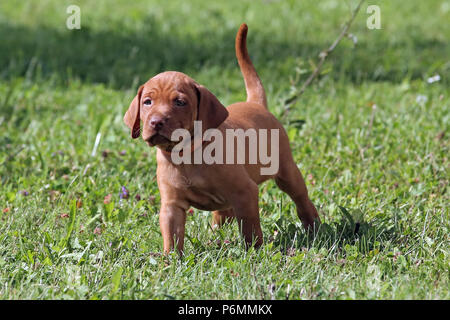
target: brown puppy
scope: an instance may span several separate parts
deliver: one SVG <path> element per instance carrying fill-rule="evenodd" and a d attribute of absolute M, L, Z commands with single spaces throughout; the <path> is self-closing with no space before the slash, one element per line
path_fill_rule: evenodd
<path fill-rule="evenodd" d="M 246 44 L 247 26 L 242 24 L 236 36 L 236 55 L 244 78 L 247 94 L 247 101 L 233 104 L 225 108 L 210 91 L 182 73 L 169 71 L 156 75 L 139 88 L 138 92 L 125 115 L 124 122 L 132 131 L 132 138 L 138 138 L 141 131 L 140 121 L 143 121 L 142 137 L 150 146 L 157 146 L 157 180 L 161 196 L 160 225 L 164 243 L 164 253 L 171 251 L 176 243 L 178 251 L 182 253 L 184 243 L 186 212 L 191 206 L 203 210 L 213 211 L 213 223 L 220 226 L 226 221 L 236 218 L 247 244 L 262 245 L 263 237 L 260 225 L 258 203 L 258 184 L 274 177 L 279 188 L 288 194 L 296 204 L 298 215 L 306 229 L 312 228 L 315 221 L 320 222 L 316 209 L 310 200 L 303 178 L 292 157 L 287 134 L 279 121 L 268 111 L 265 92 L 261 82 L 248 55 Z M 172 133 L 177 129 L 186 129 L 192 137 L 194 133 L 194 121 L 201 121 L 203 134 L 207 129 L 216 128 L 226 136 L 227 129 L 277 129 L 279 133 L 277 141 L 270 135 L 265 146 L 266 150 L 277 144 L 279 152 L 279 166 L 275 173 L 262 175 L 261 169 L 268 165 L 260 160 L 256 163 L 249 161 L 249 152 L 245 153 L 245 163 L 239 164 L 235 160 L 232 165 L 227 162 L 207 164 L 174 163 L 172 156 L 175 145 L 180 142 L 172 140 Z M 235 151 L 231 158 L 237 160 L 238 149 L 236 145 L 233 150 L 225 149 L 224 154 L 216 156 L 225 159 L 227 153 Z M 194 143 L 192 153 L 212 142 L 202 141 L 200 145 Z M 245 140 L 245 148 L 248 152 L 250 146 L 250 138 Z M 260 143 L 260 138 L 251 144 Z"/>

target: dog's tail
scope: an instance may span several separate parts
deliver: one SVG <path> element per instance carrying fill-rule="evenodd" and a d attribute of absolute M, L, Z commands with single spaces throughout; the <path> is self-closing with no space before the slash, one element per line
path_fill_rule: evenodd
<path fill-rule="evenodd" d="M 262 105 L 267 108 L 267 103 L 265 91 L 261 81 L 252 63 L 247 51 L 246 40 L 248 28 L 244 22 L 240 27 L 236 36 L 235 45 L 236 55 L 245 83 L 247 94 L 247 102 L 254 102 Z"/>

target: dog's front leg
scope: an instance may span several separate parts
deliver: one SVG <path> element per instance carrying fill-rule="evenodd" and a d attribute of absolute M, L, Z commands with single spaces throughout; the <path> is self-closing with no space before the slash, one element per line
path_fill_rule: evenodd
<path fill-rule="evenodd" d="M 172 205 L 163 203 L 161 206 L 159 221 L 160 219 L 160 227 L 163 238 L 164 253 L 167 254 L 174 248 L 174 240 L 176 243 L 177 249 L 180 256 L 183 252 L 185 230 L 186 214 L 185 210 L 179 207 Z"/>

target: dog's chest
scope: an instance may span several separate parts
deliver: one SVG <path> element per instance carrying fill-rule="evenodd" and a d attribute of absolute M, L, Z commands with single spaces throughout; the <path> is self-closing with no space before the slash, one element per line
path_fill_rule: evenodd
<path fill-rule="evenodd" d="M 178 174 L 176 181 L 176 187 L 187 201 L 195 208 L 203 210 L 218 210 L 228 206 L 225 196 L 211 184 L 209 179 L 205 176 L 205 172 L 202 174 Z"/>

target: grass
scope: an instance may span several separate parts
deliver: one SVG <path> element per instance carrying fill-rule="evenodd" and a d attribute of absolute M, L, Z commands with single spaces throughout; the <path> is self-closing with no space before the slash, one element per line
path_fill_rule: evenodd
<path fill-rule="evenodd" d="M 450 94 L 449 28 L 450 8 L 447 1 L 375 1 L 381 8 L 382 30 L 366 29 L 366 3 L 351 30 L 359 39 L 356 45 L 345 38 L 324 66 L 324 72 L 282 121 L 289 132 L 294 157 L 306 178 L 311 197 L 324 223 L 314 238 L 306 236 L 295 213 L 295 206 L 271 181 L 260 187 L 260 208 L 265 244 L 260 250 L 245 250 L 235 224 L 214 233 L 209 227 L 210 213 L 197 210 L 187 218 L 185 258 L 159 256 L 163 246 L 158 224 L 159 194 L 155 179 L 155 152 L 140 141 L 132 141 L 122 118 L 139 84 L 160 71 L 173 70 L 183 71 L 213 91 L 225 105 L 246 98 L 243 83 L 234 55 L 234 35 L 241 21 L 249 24 L 249 51 L 266 88 L 271 111 L 279 117 L 283 112 L 282 101 L 309 75 L 311 60 L 335 38 L 356 1 L 230 1 L 224 2 L 132 1 L 72 1 L 81 7 L 81 31 L 65 29 L 67 1 L 1 1 L 0 8 L 0 299 L 335 299 L 449 299 L 449 142 L 448 137 Z M 119 198 L 122 185 L 129 189 L 129 199 Z M 426 79 L 438 73 L 442 80 L 429 84 Z M 104 197 L 111 194 L 110 204 L 104 204 Z"/>

